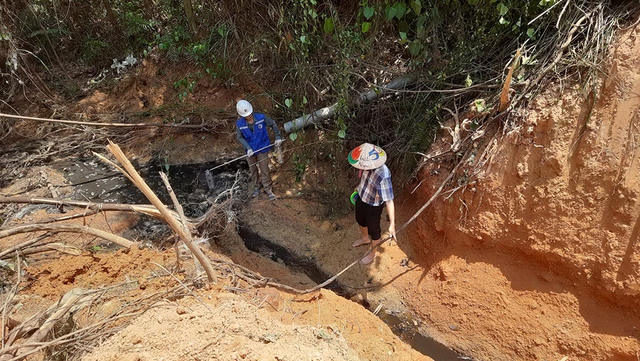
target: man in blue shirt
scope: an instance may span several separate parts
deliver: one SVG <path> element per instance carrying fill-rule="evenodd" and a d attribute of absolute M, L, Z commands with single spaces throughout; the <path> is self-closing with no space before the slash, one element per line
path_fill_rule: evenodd
<path fill-rule="evenodd" d="M 374 247 L 381 242 L 381 230 L 380 221 L 382 210 L 386 205 L 390 223 L 388 231 L 391 237 L 395 239 L 395 218 L 394 197 L 391 179 L 391 173 L 385 164 L 387 156 L 382 148 L 368 143 L 364 143 L 349 152 L 348 160 L 351 165 L 360 170 L 360 182 L 357 188 L 358 196 L 356 200 L 356 218 L 361 230 L 361 237 L 353 243 L 353 247 L 368 244 Z M 373 250 L 359 262 L 363 264 L 370 264 L 375 257 L 377 251 Z"/>
<path fill-rule="evenodd" d="M 274 121 L 270 118 L 260 113 L 254 113 L 252 105 L 247 100 L 240 100 L 236 105 L 237 112 L 240 116 L 236 123 L 237 129 L 237 139 L 243 146 L 246 152 L 251 178 L 249 186 L 249 191 L 253 199 L 260 194 L 260 184 L 258 181 L 258 174 L 260 174 L 260 179 L 264 190 L 270 200 L 275 200 L 276 197 L 272 190 L 272 182 L 269 171 L 269 164 L 268 153 L 271 148 L 271 144 L 267 130 L 268 127 L 272 128 L 276 138 L 275 142 L 276 148 L 282 143 L 280 131 Z"/>

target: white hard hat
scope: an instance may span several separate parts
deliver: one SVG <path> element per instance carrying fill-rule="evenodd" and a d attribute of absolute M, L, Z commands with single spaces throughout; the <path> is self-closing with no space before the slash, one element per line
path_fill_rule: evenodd
<path fill-rule="evenodd" d="M 253 108 L 251 104 L 246 100 L 241 100 L 237 102 L 236 108 L 238 113 L 241 117 L 245 117 L 248 116 L 253 113 Z"/>

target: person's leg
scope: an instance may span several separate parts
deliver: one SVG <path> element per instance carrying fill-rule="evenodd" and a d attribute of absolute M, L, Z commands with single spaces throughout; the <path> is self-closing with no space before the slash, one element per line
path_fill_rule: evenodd
<path fill-rule="evenodd" d="M 356 201 L 356 220 L 360 226 L 361 237 L 356 240 L 352 245 L 353 247 L 357 247 L 361 245 L 368 244 L 370 243 L 367 226 L 366 220 L 366 216 L 367 206 L 359 197 Z"/>
<path fill-rule="evenodd" d="M 272 192 L 272 182 L 269 169 L 269 165 L 268 152 L 263 153 L 258 153 L 257 157 L 258 163 L 258 167 L 260 171 L 260 175 L 261 181 L 264 191 L 268 194 Z"/>
<path fill-rule="evenodd" d="M 256 154 L 246 158 L 249 166 L 250 180 L 248 187 L 249 194 L 253 197 L 258 196 L 259 192 L 260 185 L 258 182 L 258 165 L 255 163 L 259 160 Z"/>
<path fill-rule="evenodd" d="M 367 215 L 367 222 L 368 234 L 371 238 L 371 245 L 372 251 L 365 257 L 359 262 L 362 264 L 370 264 L 374 260 L 377 251 L 372 249 L 376 246 L 381 243 L 381 236 L 382 232 L 381 229 L 380 222 L 383 206 L 371 206 Z"/>

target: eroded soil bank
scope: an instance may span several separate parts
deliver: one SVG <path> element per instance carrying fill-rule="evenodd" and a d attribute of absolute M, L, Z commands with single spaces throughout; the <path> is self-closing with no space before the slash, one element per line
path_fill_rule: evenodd
<path fill-rule="evenodd" d="M 640 133 L 637 125 L 640 107 L 640 40 L 638 28 L 622 35 L 618 43 L 610 49 L 610 67 L 600 83 L 586 89 L 574 84 L 553 85 L 535 100 L 521 126 L 479 145 L 478 157 L 487 161 L 479 176 L 429 210 L 422 220 L 412 225 L 407 241 L 417 262 L 426 268 L 424 281 L 403 289 L 411 306 L 432 323 L 447 341 L 462 346 L 487 359 L 559 359 L 564 356 L 584 360 L 636 360 L 640 351 L 638 284 L 640 277 L 640 251 L 638 243 L 638 137 Z M 436 171 L 447 164 L 430 163 L 422 172 L 423 185 L 415 192 L 427 198 L 443 179 Z M 421 201 L 412 199 L 408 204 L 417 207 Z M 452 331 L 451 324 L 459 326 Z"/>

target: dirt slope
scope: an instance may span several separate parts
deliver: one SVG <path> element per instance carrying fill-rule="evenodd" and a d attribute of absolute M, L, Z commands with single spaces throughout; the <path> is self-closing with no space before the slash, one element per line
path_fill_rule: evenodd
<path fill-rule="evenodd" d="M 525 359 L 556 360 L 565 357 L 582 360 L 636 360 L 640 352 L 640 301 L 640 248 L 638 234 L 640 227 L 638 142 L 640 134 L 640 30 L 636 29 L 623 34 L 611 52 L 610 74 L 590 92 L 577 85 L 554 85 L 535 99 L 523 125 L 498 138 L 496 143 L 487 141 L 494 157 L 478 179 L 446 201 L 440 201 L 410 228 L 409 241 L 414 259 L 425 267 L 425 274 L 412 285 L 404 285 L 404 295 L 413 308 L 436 328 L 435 332 L 452 345 L 469 351 L 480 359 L 502 360 Z M 436 171 L 440 165 L 430 163 L 424 170 L 417 197 L 406 200 L 405 217 L 433 194 L 444 177 Z"/>
<path fill-rule="evenodd" d="M 209 360 L 337 360 L 429 360 L 410 348 L 395 337 L 381 321 L 357 304 L 345 300 L 329 291 L 323 291 L 303 297 L 294 297 L 269 288 L 242 295 L 235 295 L 230 293 L 206 292 L 200 293 L 202 304 L 193 299 L 161 305 L 146 313 L 132 324 L 105 342 L 82 360 Z"/>

